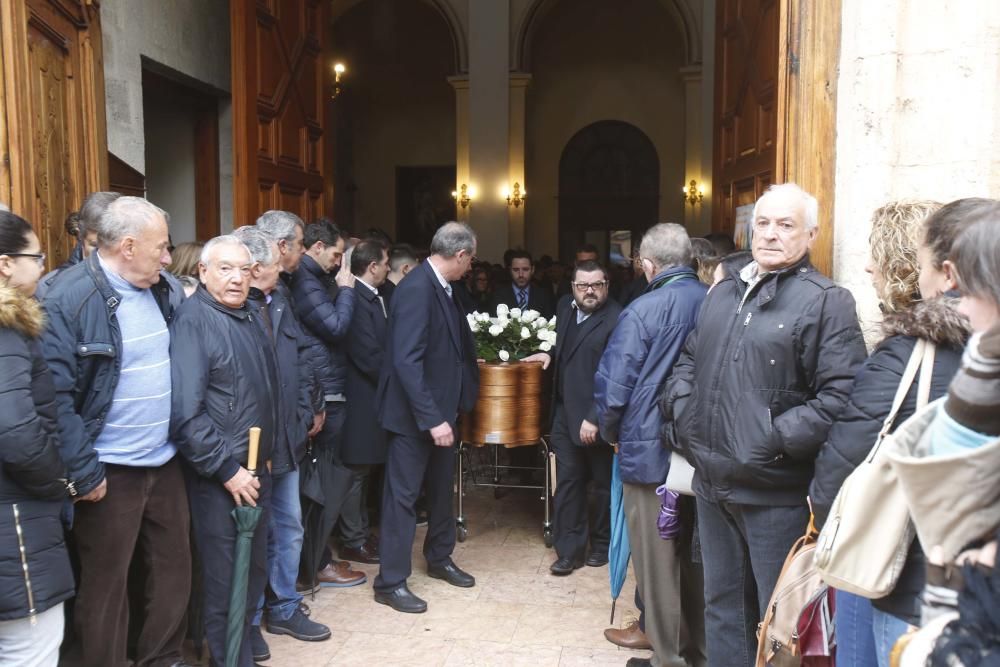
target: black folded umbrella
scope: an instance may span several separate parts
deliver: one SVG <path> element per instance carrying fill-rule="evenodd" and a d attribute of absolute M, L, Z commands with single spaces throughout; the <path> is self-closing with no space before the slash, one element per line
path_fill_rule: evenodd
<path fill-rule="evenodd" d="M 328 540 L 350 489 L 352 472 L 334 457 L 333 447 L 318 445 L 315 441 L 311 441 L 300 471 L 300 491 L 304 533 L 301 557 L 302 571 L 315 589 L 318 567 Z"/>

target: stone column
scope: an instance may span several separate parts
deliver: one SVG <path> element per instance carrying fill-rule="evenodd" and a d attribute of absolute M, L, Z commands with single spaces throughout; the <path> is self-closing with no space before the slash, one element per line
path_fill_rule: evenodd
<path fill-rule="evenodd" d="M 531 80 L 531 75 L 526 73 L 510 73 L 508 180 L 510 187 L 519 182 L 522 193 L 528 193 L 528 186 L 525 181 L 525 107 L 526 89 Z M 508 206 L 508 248 L 525 248 L 525 208 L 528 204 L 527 200 L 519 207 Z"/>
<path fill-rule="evenodd" d="M 468 109 L 470 184 L 478 190 L 478 196 L 468 208 L 468 222 L 477 233 L 479 257 L 498 262 L 509 242 L 507 206 L 500 194 L 508 182 L 509 90 L 509 0 L 469 3 L 469 70 Z"/>
<path fill-rule="evenodd" d="M 704 235 L 710 231 L 711 221 L 708 215 L 710 198 L 710 180 L 711 168 L 705 166 L 705 160 L 711 161 L 711 155 L 703 155 L 702 128 L 703 124 L 702 83 L 702 65 L 694 65 L 681 68 L 680 72 L 685 85 L 685 172 L 682 186 L 686 187 L 692 178 L 705 190 L 704 201 L 693 206 L 685 201 L 684 225 L 692 235 Z M 710 117 L 706 122 L 712 122 Z"/>
<path fill-rule="evenodd" d="M 456 181 L 454 185 L 455 191 L 459 192 L 462 184 L 469 185 L 471 180 L 470 171 L 469 103 L 469 78 L 465 76 L 454 76 L 447 79 L 455 90 L 456 102 L 456 113 L 455 117 L 456 133 Z M 456 216 L 458 221 L 468 222 L 469 207 L 463 208 L 460 204 L 456 204 Z"/>

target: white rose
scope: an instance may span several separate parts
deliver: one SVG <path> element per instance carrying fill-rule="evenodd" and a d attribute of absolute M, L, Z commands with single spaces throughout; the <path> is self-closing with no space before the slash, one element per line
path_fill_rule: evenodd
<path fill-rule="evenodd" d="M 557 321 L 557 317 L 554 315 L 549 321 L 548 323 L 552 329 L 555 329 Z"/>
<path fill-rule="evenodd" d="M 536 336 L 539 340 L 549 342 L 552 332 L 546 329 L 543 329 L 537 332 Z"/>
<path fill-rule="evenodd" d="M 474 314 L 467 314 L 467 321 L 472 331 L 477 331 L 477 321 Z"/>
<path fill-rule="evenodd" d="M 503 328 L 507 326 L 510 321 L 507 317 L 508 316 L 504 315 L 497 318 L 497 324 Z"/>
<path fill-rule="evenodd" d="M 480 322 L 489 322 L 491 318 L 490 318 L 489 314 L 485 313 L 478 313 L 478 311 L 475 315 L 477 320 Z"/>
<path fill-rule="evenodd" d="M 521 317 L 522 321 L 527 322 L 532 322 L 539 318 L 540 314 L 537 310 L 529 309 L 523 312 Z"/>
<path fill-rule="evenodd" d="M 488 330 L 490 335 L 494 337 L 498 336 L 503 332 L 503 327 L 496 325 L 491 325 Z"/>
<path fill-rule="evenodd" d="M 540 351 L 547 352 L 549 352 L 552 348 L 552 344 L 548 342 L 542 342 L 539 346 Z"/>
<path fill-rule="evenodd" d="M 508 306 L 505 304 L 499 304 L 497 307 L 497 314 L 498 318 L 505 318 L 508 314 L 510 312 Z"/>
<path fill-rule="evenodd" d="M 520 333 L 520 337 L 523 339 L 527 339 L 531 337 L 531 333 L 529 329 L 526 327 L 522 327 Z"/>
<path fill-rule="evenodd" d="M 522 312 L 520 308 L 515 307 L 516 308 L 511 308 L 509 312 L 511 319 L 521 319 Z"/>
<path fill-rule="evenodd" d="M 509 361 L 510 357 L 510 354 L 505 350 L 499 350 L 498 355 L 499 359 L 504 362 Z"/>
<path fill-rule="evenodd" d="M 546 326 L 547 322 L 544 317 L 539 317 L 530 324 L 536 329 L 540 329 Z"/>

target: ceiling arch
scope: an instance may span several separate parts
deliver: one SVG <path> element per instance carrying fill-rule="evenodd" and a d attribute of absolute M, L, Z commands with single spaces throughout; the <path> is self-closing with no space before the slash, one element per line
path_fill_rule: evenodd
<path fill-rule="evenodd" d="M 451 3 L 446 0 L 420 0 L 435 10 L 447 24 L 452 40 L 454 55 L 454 74 L 462 74 L 468 72 L 468 45 L 464 27 Z M 330 9 L 330 24 L 334 23 L 349 10 L 361 3 L 370 0 L 331 0 Z"/>
<path fill-rule="evenodd" d="M 522 13 L 513 33 L 513 43 L 510 56 L 511 60 L 510 65 L 512 71 L 531 71 L 531 61 L 532 41 L 537 30 L 553 7 L 562 0 L 533 0 Z M 702 46 L 701 23 L 699 16 L 690 4 L 690 0 L 656 0 L 672 18 L 682 39 L 685 66 L 699 65 L 702 61 Z"/>

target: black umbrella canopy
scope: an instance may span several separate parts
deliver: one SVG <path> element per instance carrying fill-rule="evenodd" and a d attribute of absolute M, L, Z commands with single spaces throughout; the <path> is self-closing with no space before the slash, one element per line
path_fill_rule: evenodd
<path fill-rule="evenodd" d="M 300 472 L 300 493 L 302 497 L 303 523 L 304 532 L 301 561 L 303 579 L 308 581 L 315 587 L 318 566 L 330 535 L 338 518 L 350 488 L 352 472 L 336 459 L 332 447 L 319 445 L 312 441 Z"/>

